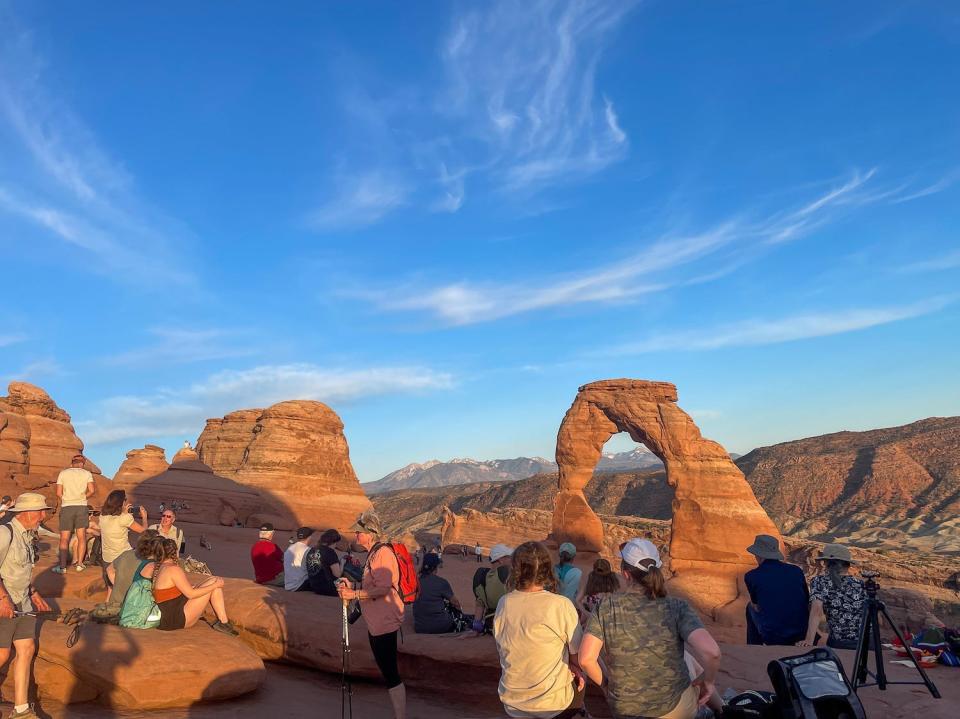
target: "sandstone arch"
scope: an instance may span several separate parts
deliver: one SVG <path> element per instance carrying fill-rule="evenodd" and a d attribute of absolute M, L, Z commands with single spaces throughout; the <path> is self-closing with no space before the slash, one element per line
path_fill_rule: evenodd
<path fill-rule="evenodd" d="M 599 552 L 603 547 L 603 529 L 599 519 L 587 503 L 582 490 L 590 480 L 607 439 L 619 432 L 627 432 L 636 442 L 644 444 L 665 463 L 667 481 L 675 490 L 670 548 L 671 570 L 679 575 L 688 573 L 683 582 L 693 594 L 707 592 L 714 607 L 736 597 L 736 585 L 728 580 L 755 563 L 745 549 L 759 532 L 779 537 L 778 530 L 758 502 L 747 481 L 721 445 L 702 436 L 693 419 L 677 406 L 677 389 L 671 383 L 624 379 L 599 381 L 580 387 L 574 402 L 566 414 L 558 432 L 556 459 L 559 466 L 559 491 L 555 505 L 551 538 L 559 542 L 572 541 L 581 548 Z M 728 578 L 717 586 L 715 580 L 703 575 L 721 575 Z"/>

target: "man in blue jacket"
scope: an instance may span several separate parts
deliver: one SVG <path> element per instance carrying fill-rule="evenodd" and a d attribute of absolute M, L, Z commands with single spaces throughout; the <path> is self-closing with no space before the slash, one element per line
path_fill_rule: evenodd
<path fill-rule="evenodd" d="M 751 600 L 746 609 L 747 631 L 747 644 L 757 644 L 791 646 L 805 637 L 809 606 L 809 593 L 805 577 L 800 567 L 785 562 L 777 539 L 769 535 L 757 535 L 754 543 L 746 550 L 756 557 L 758 567 L 746 573 L 744 579 Z"/>

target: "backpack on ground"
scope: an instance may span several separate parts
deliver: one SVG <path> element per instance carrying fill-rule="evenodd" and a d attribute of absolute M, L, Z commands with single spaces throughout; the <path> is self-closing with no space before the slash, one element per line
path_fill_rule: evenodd
<path fill-rule="evenodd" d="M 420 595 L 420 584 L 414 563 L 405 545 L 401 543 L 379 543 L 372 547 L 367 559 L 368 564 L 373 555 L 381 548 L 387 548 L 392 551 L 397 561 L 399 573 L 399 582 L 395 588 L 403 604 L 413 604 Z"/>
<path fill-rule="evenodd" d="M 474 585 L 474 593 L 476 597 L 485 610 L 483 620 L 493 617 L 500 599 L 507 593 L 507 587 L 501 578 L 497 566 L 486 570 L 482 582 Z"/>
<path fill-rule="evenodd" d="M 776 695 L 769 691 L 748 690 L 732 697 L 726 701 L 722 715 L 722 719 L 779 719 L 779 713 L 775 705 Z"/>
<path fill-rule="evenodd" d="M 153 596 L 153 582 L 143 577 L 141 573 L 144 567 L 148 564 L 150 560 L 145 560 L 140 563 L 129 588 L 124 598 L 120 614 L 119 626 L 128 628 L 145 629 L 157 628 L 160 622 L 160 612 Z"/>
<path fill-rule="evenodd" d="M 824 717 L 847 717 L 851 719 L 865 719 L 866 715 L 859 699 L 853 690 L 847 678 L 842 665 L 833 651 L 828 648 L 818 647 L 805 654 L 771 661 L 766 668 L 776 694 L 776 707 L 782 719 L 820 719 Z"/>
<path fill-rule="evenodd" d="M 87 564 L 104 567 L 106 565 L 103 560 L 102 547 L 102 539 L 98 534 L 94 539 L 89 551 L 88 557 L 86 559 Z"/>
<path fill-rule="evenodd" d="M 96 623 L 118 625 L 120 620 L 120 609 L 110 605 L 109 603 L 103 602 L 95 605 L 89 614 L 89 619 Z"/>

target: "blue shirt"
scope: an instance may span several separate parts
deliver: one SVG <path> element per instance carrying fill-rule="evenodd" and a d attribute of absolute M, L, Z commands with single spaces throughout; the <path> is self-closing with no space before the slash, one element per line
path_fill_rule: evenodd
<path fill-rule="evenodd" d="M 761 565 L 745 574 L 745 581 L 752 603 L 760 607 L 755 616 L 757 625 L 765 644 L 792 644 L 805 636 L 808 621 L 809 597 L 805 576 L 798 566 L 775 560 L 767 559 Z"/>

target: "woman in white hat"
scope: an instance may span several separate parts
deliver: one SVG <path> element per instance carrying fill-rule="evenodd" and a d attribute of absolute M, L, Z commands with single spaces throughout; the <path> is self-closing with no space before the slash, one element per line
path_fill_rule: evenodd
<path fill-rule="evenodd" d="M 711 701 L 721 654 L 717 643 L 705 628 L 697 614 L 684 599 L 667 596 L 659 553 L 653 542 L 635 537 L 621 548 L 621 573 L 626 585 L 623 591 L 603 598 L 587 620 L 578 658 L 581 668 L 590 679 L 606 690 L 608 704 L 615 718 L 652 717 L 671 719 L 693 719 L 701 706 Z M 693 681 L 684 657 L 684 643 L 703 669 L 702 674 Z M 598 662 L 602 652 L 603 666 Z"/>
<path fill-rule="evenodd" d="M 826 574 L 819 574 L 812 579 L 810 585 L 810 609 L 806 637 L 796 645 L 801 646 L 814 646 L 819 626 L 825 615 L 829 629 L 827 646 L 836 649 L 856 649 L 863 606 L 866 597 L 863 581 L 848 574 L 853 561 L 848 547 L 838 544 L 829 544 L 824 546 L 816 560 L 826 564 Z"/>

